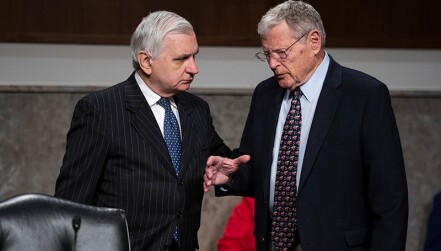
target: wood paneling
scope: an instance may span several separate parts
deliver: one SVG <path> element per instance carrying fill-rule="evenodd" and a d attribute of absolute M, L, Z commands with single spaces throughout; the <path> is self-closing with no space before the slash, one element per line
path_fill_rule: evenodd
<path fill-rule="evenodd" d="M 86 43 L 103 44 L 128 44 L 132 33 L 142 18 L 151 11 L 162 10 L 173 11 L 185 17 L 194 25 L 200 45 L 233 46 L 259 46 L 259 41 L 256 31 L 256 26 L 262 15 L 271 7 L 283 1 L 280 0 L 164 0 L 156 1 L 136 0 L 0 0 L 0 42 Z M 321 13 L 327 33 L 327 47 L 436 48 L 441 48 L 441 2 L 433 0 L 421 0 L 417 3 L 406 0 L 342 0 L 338 1 L 310 0 L 309 2 Z"/>

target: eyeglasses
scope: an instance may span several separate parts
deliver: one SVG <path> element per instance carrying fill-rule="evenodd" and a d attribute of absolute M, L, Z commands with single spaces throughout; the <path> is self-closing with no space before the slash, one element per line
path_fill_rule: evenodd
<path fill-rule="evenodd" d="M 280 49 L 265 51 L 261 50 L 254 55 L 260 60 L 263 61 L 269 61 L 272 54 L 275 59 L 282 59 L 282 60 L 287 58 L 289 50 L 291 49 L 294 44 L 295 44 L 306 35 L 310 32 L 308 32 L 304 34 L 288 47 L 284 49 Z"/>

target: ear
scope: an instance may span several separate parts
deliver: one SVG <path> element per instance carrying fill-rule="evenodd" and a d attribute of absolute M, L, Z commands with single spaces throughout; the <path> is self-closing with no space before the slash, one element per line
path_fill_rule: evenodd
<path fill-rule="evenodd" d="M 151 75 L 152 71 L 151 62 L 150 63 L 151 58 L 149 54 L 147 52 L 143 51 L 139 51 L 137 55 L 138 62 L 142 71 L 146 74 L 149 75 Z"/>
<path fill-rule="evenodd" d="M 316 29 L 312 29 L 314 30 L 310 31 L 309 39 L 311 46 L 312 50 L 316 52 L 317 54 L 321 49 L 322 48 L 321 41 L 321 36 L 320 32 Z"/>

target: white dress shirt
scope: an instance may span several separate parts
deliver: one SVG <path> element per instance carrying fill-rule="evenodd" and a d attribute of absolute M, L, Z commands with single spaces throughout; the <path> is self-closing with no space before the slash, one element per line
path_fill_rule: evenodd
<path fill-rule="evenodd" d="M 153 113 L 160 128 L 162 134 L 164 137 L 164 125 L 165 109 L 157 103 L 161 97 L 152 90 L 142 79 L 136 71 L 135 76 L 135 78 L 141 90 Z M 182 134 L 178 109 L 173 97 L 169 98 L 171 104 L 171 108 L 179 124 L 181 138 L 182 140 Z"/>

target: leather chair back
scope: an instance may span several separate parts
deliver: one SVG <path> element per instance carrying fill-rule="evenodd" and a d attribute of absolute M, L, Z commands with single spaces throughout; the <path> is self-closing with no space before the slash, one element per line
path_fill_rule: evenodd
<path fill-rule="evenodd" d="M 35 251 L 109 251 L 123 251 L 130 250 L 130 244 L 127 223 L 124 211 L 119 209 L 96 207 L 80 204 L 46 195 L 38 194 L 25 194 L 10 198 L 0 203 L 0 250 L 5 251 L 22 251 L 26 250 Z"/>

